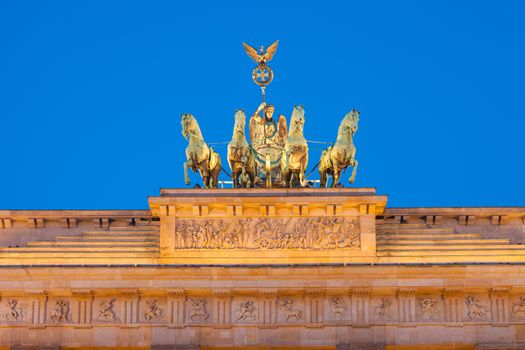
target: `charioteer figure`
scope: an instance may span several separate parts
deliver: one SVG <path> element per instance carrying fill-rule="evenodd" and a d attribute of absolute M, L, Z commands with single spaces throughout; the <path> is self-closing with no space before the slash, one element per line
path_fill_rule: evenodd
<path fill-rule="evenodd" d="M 249 127 L 250 133 L 250 141 L 253 147 L 257 148 L 259 146 L 271 143 L 283 148 L 286 141 L 287 131 L 287 125 L 285 116 L 280 114 L 278 124 L 273 118 L 274 110 L 274 106 L 263 101 L 259 106 L 250 119 Z M 261 117 L 260 112 L 263 112 Z"/>

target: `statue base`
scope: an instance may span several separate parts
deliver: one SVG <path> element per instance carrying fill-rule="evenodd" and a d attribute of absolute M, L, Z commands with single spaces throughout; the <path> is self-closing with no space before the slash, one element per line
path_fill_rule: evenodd
<path fill-rule="evenodd" d="M 160 262 L 164 264 L 271 264 L 374 263 L 376 258 L 375 217 L 383 213 L 387 200 L 386 196 L 376 195 L 374 188 L 304 189 L 275 189 L 228 189 L 212 190 L 162 189 L 160 196 L 148 198 L 152 214 L 160 218 Z"/>

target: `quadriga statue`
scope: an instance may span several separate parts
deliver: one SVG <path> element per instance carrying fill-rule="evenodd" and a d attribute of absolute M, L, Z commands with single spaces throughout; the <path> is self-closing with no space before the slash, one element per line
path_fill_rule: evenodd
<path fill-rule="evenodd" d="M 289 133 L 284 146 L 280 167 L 283 180 L 285 187 L 300 187 L 304 185 L 304 176 L 308 162 L 308 145 L 303 133 L 305 120 L 304 115 L 304 109 L 302 105 L 298 106 L 295 106 L 293 110 L 289 127 Z"/>
<path fill-rule="evenodd" d="M 221 168 L 221 159 L 218 153 L 206 144 L 197 121 L 194 116 L 188 113 L 181 115 L 182 134 L 188 141 L 188 145 L 186 149 L 186 156 L 187 160 L 184 164 L 184 172 L 185 182 L 188 186 L 190 182 L 188 171 L 189 167 L 195 172 L 199 172 L 205 188 L 218 188 L 218 178 Z"/>
<path fill-rule="evenodd" d="M 353 169 L 349 182 L 353 183 L 355 179 L 358 162 L 355 158 L 356 149 L 353 143 L 353 137 L 358 130 L 359 112 L 355 108 L 343 118 L 339 127 L 337 139 L 334 145 L 323 150 L 319 163 L 320 187 L 327 187 L 328 175 L 333 176 L 331 187 L 334 187 L 339 181 L 341 172 L 351 165 Z"/>
<path fill-rule="evenodd" d="M 246 117 L 243 110 L 237 110 L 235 113 L 235 123 L 232 138 L 228 146 L 228 160 L 231 170 L 231 176 L 234 188 L 244 188 L 249 187 L 253 188 L 255 184 L 256 172 L 256 161 L 254 151 L 250 145 L 248 144 L 245 132 Z"/>

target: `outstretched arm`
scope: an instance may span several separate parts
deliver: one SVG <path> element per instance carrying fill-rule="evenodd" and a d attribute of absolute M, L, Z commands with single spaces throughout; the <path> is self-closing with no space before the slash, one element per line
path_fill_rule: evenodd
<path fill-rule="evenodd" d="M 263 110 L 266 105 L 266 103 L 264 102 L 262 102 L 254 113 L 254 117 L 255 115 L 259 115 L 259 113 Z"/>

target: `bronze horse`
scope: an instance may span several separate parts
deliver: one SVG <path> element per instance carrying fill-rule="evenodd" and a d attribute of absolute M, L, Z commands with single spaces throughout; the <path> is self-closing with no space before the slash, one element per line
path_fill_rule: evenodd
<path fill-rule="evenodd" d="M 218 178 L 221 168 L 221 159 L 218 153 L 208 146 L 204 140 L 196 119 L 190 113 L 186 113 L 181 116 L 182 132 L 183 136 L 188 140 L 188 145 L 186 149 L 186 156 L 187 160 L 184 164 L 184 172 L 185 182 L 188 186 L 190 182 L 188 171 L 189 167 L 195 172 L 199 172 L 205 188 L 218 188 Z"/>
<path fill-rule="evenodd" d="M 248 143 L 246 138 L 245 131 L 246 117 L 243 110 L 237 110 L 235 114 L 235 123 L 232 138 L 228 146 L 228 160 L 231 170 L 231 176 L 234 188 L 242 187 L 243 188 L 249 187 L 253 188 L 255 184 L 256 172 L 256 163 L 254 151 Z"/>
<path fill-rule="evenodd" d="M 358 161 L 355 159 L 356 149 L 353 143 L 353 137 L 358 130 L 359 112 L 355 108 L 343 118 L 339 128 L 336 143 L 323 151 L 319 164 L 320 183 L 320 187 L 327 187 L 328 175 L 333 177 L 332 182 L 330 187 L 335 187 L 339 181 L 342 170 L 346 170 L 347 167 L 352 166 L 353 168 L 352 174 L 349 180 L 350 184 L 354 182 L 358 165 Z"/>
<path fill-rule="evenodd" d="M 282 154 L 280 166 L 284 184 L 285 187 L 300 187 L 304 185 L 304 176 L 308 161 L 308 145 L 303 132 L 305 120 L 304 115 L 304 109 L 302 105 L 300 106 L 295 106 L 291 118 L 289 128 L 289 132 Z"/>

